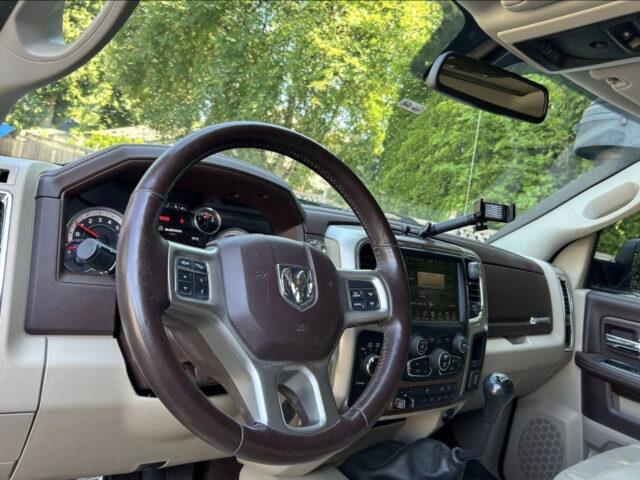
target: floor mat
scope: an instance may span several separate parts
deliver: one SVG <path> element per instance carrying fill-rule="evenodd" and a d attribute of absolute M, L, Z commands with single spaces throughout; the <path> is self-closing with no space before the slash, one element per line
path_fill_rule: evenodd
<path fill-rule="evenodd" d="M 467 463 L 463 476 L 463 480 L 499 480 L 491 474 L 478 460 L 473 460 Z"/>

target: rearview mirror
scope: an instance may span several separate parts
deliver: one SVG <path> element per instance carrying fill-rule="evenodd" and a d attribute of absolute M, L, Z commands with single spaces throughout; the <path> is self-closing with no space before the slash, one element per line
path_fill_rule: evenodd
<path fill-rule="evenodd" d="M 545 87 L 526 78 L 480 61 L 454 52 L 448 52 L 439 56 L 427 73 L 426 80 L 427 86 L 436 91 L 477 108 L 501 115 L 534 123 L 539 123 L 543 121 L 546 115 L 548 103 L 548 92 Z"/>

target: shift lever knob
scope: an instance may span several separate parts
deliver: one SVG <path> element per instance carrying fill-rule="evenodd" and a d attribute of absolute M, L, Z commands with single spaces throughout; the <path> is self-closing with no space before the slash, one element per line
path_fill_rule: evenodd
<path fill-rule="evenodd" d="M 479 458 L 485 451 L 492 429 L 498 418 L 501 412 L 513 397 L 515 393 L 515 387 L 513 382 L 508 375 L 499 372 L 495 372 L 486 377 L 483 383 L 483 390 L 485 402 L 483 414 L 483 423 L 477 445 L 471 449 L 465 450 L 458 448 L 454 449 L 453 454 L 455 459 L 460 462 L 464 462 L 472 459 Z"/>
<path fill-rule="evenodd" d="M 498 372 L 494 372 L 486 377 L 483 383 L 483 390 L 485 402 L 483 419 L 485 423 L 495 424 L 501 412 L 513 397 L 515 393 L 515 387 L 513 382 L 508 375 Z"/>

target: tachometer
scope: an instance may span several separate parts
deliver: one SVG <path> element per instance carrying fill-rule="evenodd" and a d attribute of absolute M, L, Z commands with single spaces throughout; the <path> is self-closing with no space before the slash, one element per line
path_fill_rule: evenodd
<path fill-rule="evenodd" d="M 123 217 L 119 212 L 108 208 L 90 208 L 80 212 L 71 219 L 67 225 L 66 242 L 64 256 L 64 265 L 67 270 L 82 272 L 96 270 L 87 256 L 86 261 L 81 261 L 77 258 L 78 248 L 84 240 L 91 239 L 95 241 L 89 250 L 89 254 L 95 249 L 96 256 L 111 252 L 115 254 Z M 101 268 L 97 268 L 100 273 L 104 273 Z M 96 266 L 98 261 L 103 258 L 96 258 Z"/>

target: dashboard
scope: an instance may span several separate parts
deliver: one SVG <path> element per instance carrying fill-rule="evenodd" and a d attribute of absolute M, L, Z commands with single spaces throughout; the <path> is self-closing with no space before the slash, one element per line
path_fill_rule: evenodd
<path fill-rule="evenodd" d="M 60 168 L 16 159 L 4 160 L 11 172 L 4 189 L 13 196 L 13 207 L 4 216 L 8 232 L 7 269 L 2 312 L 5 325 L 21 324 L 5 330 L 5 343 L 12 348 L 4 354 L 2 384 L 16 394 L 2 398 L 4 413 L 24 416 L 24 430 L 14 425 L 10 438 L 16 438 L 16 452 L 23 452 L 16 478 L 69 477 L 68 463 L 51 464 L 50 458 L 65 459 L 68 452 L 118 451 L 103 463 L 93 455 L 78 455 L 74 471 L 87 473 L 132 471 L 147 462 L 164 462 L 167 466 L 225 456 L 184 430 L 148 388 L 129 355 L 120 327 L 116 298 L 116 273 L 70 264 L 69 243 L 97 239 L 117 252 L 118 231 L 132 191 L 150 164 L 165 151 L 165 147 L 140 145 L 114 147 Z M 520 396 L 532 391 L 569 360 L 572 314 L 564 308 L 559 272 L 551 265 L 458 237 L 442 236 L 425 241 L 402 231 L 401 225 L 391 221 L 404 255 L 411 286 L 412 325 L 411 352 L 407 357 L 405 371 L 374 435 L 391 439 L 400 430 L 410 437 L 427 435 L 453 414 L 482 406 L 482 393 L 477 384 L 489 371 L 504 371 L 514 379 Z M 230 229 L 305 241 L 324 251 L 338 267 L 349 269 L 377 267 L 365 234 L 353 213 L 300 204 L 287 184 L 265 170 L 216 155 L 199 163 L 174 185 L 173 194 L 157 217 L 157 231 L 168 240 L 193 245 L 206 245 Z M 381 341 L 381 329 L 368 325 L 344 330 L 331 362 L 331 376 L 337 408 L 346 409 L 366 385 L 375 367 Z M 196 371 L 187 354 L 170 338 L 178 358 L 197 384 L 232 416 L 239 413 L 216 380 Z M 74 432 L 62 442 L 50 442 L 51 434 Z M 14 464 L 19 457 L 3 459 Z"/>

